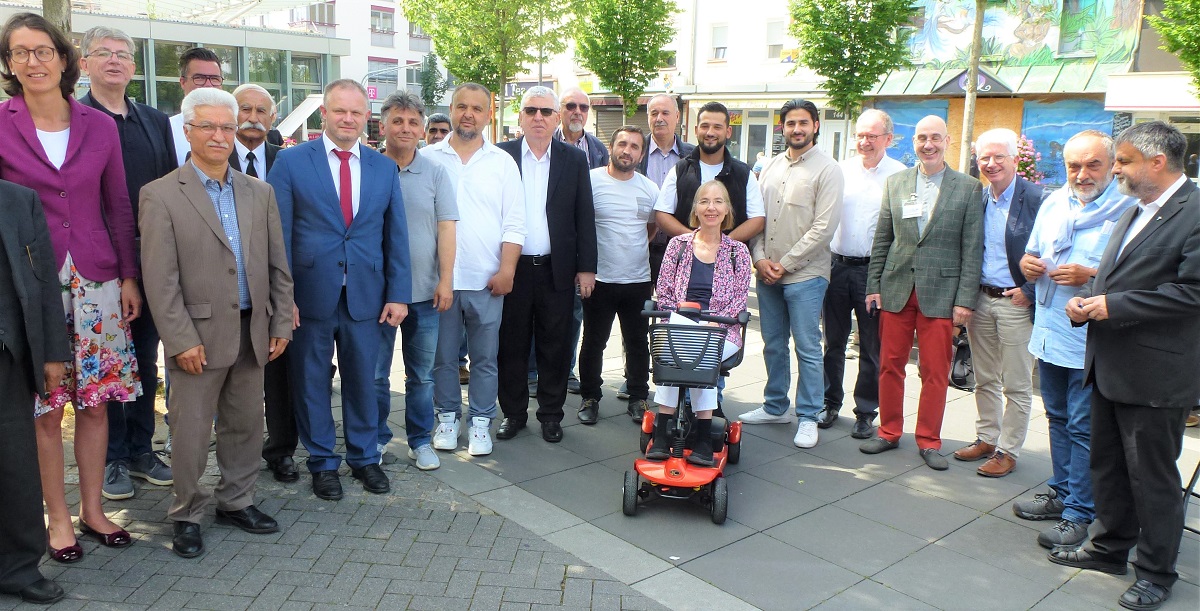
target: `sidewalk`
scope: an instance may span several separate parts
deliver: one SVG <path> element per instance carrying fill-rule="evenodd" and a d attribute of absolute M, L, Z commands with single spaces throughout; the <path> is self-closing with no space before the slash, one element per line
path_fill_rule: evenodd
<path fill-rule="evenodd" d="M 85 539 L 86 559 L 75 565 L 42 564 L 46 574 L 60 580 L 70 595 L 53 608 L 345 609 L 793 609 L 1111 609 L 1133 578 L 1078 571 L 1049 563 L 1034 538 L 1048 523 L 1025 522 L 1012 516 L 1010 503 L 1042 489 L 1050 472 L 1047 423 L 1037 396 L 1028 439 L 1015 472 L 1001 480 L 977 477 L 974 464 L 952 460 L 949 472 L 926 469 L 910 437 L 915 421 L 917 384 L 909 383 L 908 424 L 901 449 L 872 457 L 860 453 L 849 433 L 852 418 L 842 417 L 814 449 L 800 450 L 791 445 L 795 425 L 745 426 L 741 464 L 729 467 L 729 521 L 716 527 L 702 507 L 663 501 L 640 506 L 635 518 L 620 513 L 622 476 L 637 455 L 638 431 L 615 394 L 622 368 L 618 335 L 605 355 L 606 387 L 598 424 L 585 428 L 574 416 L 580 398 L 569 397 L 562 444 L 545 444 L 535 426 L 509 441 L 497 441 L 490 457 L 443 453 L 440 470 L 419 473 L 404 457 L 402 359 L 395 358 L 392 451 L 402 460 L 386 467 L 394 487 L 391 495 L 369 495 L 345 475 L 346 498 L 336 503 L 314 499 L 306 481 L 278 485 L 265 470 L 259 480 L 260 507 L 279 518 L 283 533 L 255 536 L 205 521 L 206 555 L 188 561 L 171 554 L 166 489 L 144 485 L 135 500 L 106 502 L 106 508 L 136 536 L 132 548 L 111 551 Z M 765 375 L 758 328 L 752 323 L 745 360 L 728 380 L 724 408 L 731 417 L 757 407 Z M 1181 579 L 1164 609 L 1196 609 L 1200 603 L 1200 538 L 1187 534 L 1178 560 Z M 943 433 L 945 455 L 974 439 L 974 397 L 951 389 Z M 1188 428 L 1180 470 L 1189 477 L 1200 457 L 1200 434 Z M 857 363 L 847 365 L 847 388 L 852 387 Z M 0 609 L 15 608 L 15 598 L 0 598 Z M 1194 502 L 1189 523 L 1200 523 Z"/>

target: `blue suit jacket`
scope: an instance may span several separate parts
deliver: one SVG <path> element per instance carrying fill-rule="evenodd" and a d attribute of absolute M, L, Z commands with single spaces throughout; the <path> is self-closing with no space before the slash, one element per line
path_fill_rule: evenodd
<path fill-rule="evenodd" d="M 348 311 L 353 319 L 362 320 L 379 317 L 384 303 L 411 303 L 411 282 L 407 228 L 396 163 L 366 146 L 359 146 L 361 170 L 359 210 L 349 228 L 345 225 L 322 139 L 318 139 L 279 152 L 266 180 L 275 190 L 287 250 L 295 284 L 295 301 L 302 317 L 324 318 L 335 315 L 344 277 Z"/>
<path fill-rule="evenodd" d="M 1017 181 L 1012 198 L 1005 233 L 1005 244 L 1010 274 L 1030 302 L 1035 303 L 1034 289 L 1035 283 L 1026 281 L 1019 264 L 1025 253 L 1035 220 L 1044 197 L 1044 191 L 1042 187 L 1018 176 L 1013 179 Z M 1030 305 L 1031 315 L 1034 308 Z"/>

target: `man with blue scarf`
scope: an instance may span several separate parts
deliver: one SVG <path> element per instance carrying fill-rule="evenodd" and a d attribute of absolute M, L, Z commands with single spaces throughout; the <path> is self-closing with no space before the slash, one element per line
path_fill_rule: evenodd
<path fill-rule="evenodd" d="M 1064 145 L 1063 154 L 1067 172 L 1067 184 L 1044 200 L 1019 267 L 1029 281 L 1036 282 L 1035 319 L 1028 349 L 1038 360 L 1041 394 L 1049 423 L 1053 473 L 1047 493 L 1035 495 L 1033 500 L 1014 502 L 1013 511 L 1019 517 L 1031 520 L 1058 520 L 1054 526 L 1038 534 L 1038 543 L 1044 547 L 1082 545 L 1095 514 L 1089 469 L 1091 385 L 1085 385 L 1084 370 L 1086 328 L 1072 326 L 1064 306 L 1095 273 L 1119 216 L 1137 200 L 1120 193 L 1111 173 L 1114 157 L 1113 138 L 1101 132 L 1090 130 L 1075 135 Z"/>

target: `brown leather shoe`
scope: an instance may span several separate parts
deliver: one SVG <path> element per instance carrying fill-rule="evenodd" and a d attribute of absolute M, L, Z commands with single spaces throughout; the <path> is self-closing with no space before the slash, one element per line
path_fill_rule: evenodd
<path fill-rule="evenodd" d="M 1005 476 L 1014 470 L 1016 465 L 1016 460 L 1010 455 L 1002 451 L 996 451 L 991 458 L 977 469 L 977 473 L 982 476 L 996 478 Z"/>
<path fill-rule="evenodd" d="M 980 460 L 991 457 L 995 453 L 996 449 L 994 445 L 986 443 L 978 439 L 970 445 L 953 452 L 954 459 L 968 462 Z"/>

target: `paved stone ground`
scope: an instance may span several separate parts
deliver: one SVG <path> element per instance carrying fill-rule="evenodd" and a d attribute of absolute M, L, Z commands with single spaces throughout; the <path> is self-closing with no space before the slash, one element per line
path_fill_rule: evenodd
<path fill-rule="evenodd" d="M 111 516 L 136 535 L 133 547 L 111 551 L 85 539 L 86 559 L 75 565 L 42 564 L 46 574 L 59 580 L 70 593 L 55 609 L 285 609 L 342 608 L 417 609 L 942 609 L 1111 609 L 1131 580 L 1048 564 L 1034 537 L 1046 525 L 1013 518 L 1010 503 L 1041 489 L 1050 472 L 1046 419 L 1036 396 L 1029 437 L 1015 473 L 998 481 L 977 477 L 972 465 L 951 460 L 951 470 L 940 474 L 926 469 L 907 435 L 899 450 L 872 457 L 858 453 L 848 417 L 822 433 L 819 446 L 801 451 L 791 444 L 794 425 L 746 426 L 741 464 L 729 467 L 730 521 L 715 527 L 703 508 L 662 501 L 642 506 L 634 518 L 620 513 L 621 479 L 637 455 L 637 430 L 613 396 L 622 370 L 617 336 L 605 356 L 606 387 L 599 425 L 584 428 L 573 415 L 580 399 L 570 397 L 563 443 L 545 444 L 535 430 L 497 444 L 491 457 L 468 457 L 464 449 L 442 455 L 442 469 L 422 474 L 402 459 L 386 467 L 394 485 L 391 495 L 369 495 L 344 473 L 345 500 L 329 503 L 312 497 L 306 477 L 296 484 L 278 485 L 264 471 L 259 483 L 260 507 L 277 517 L 285 529 L 276 535 L 253 535 L 205 521 L 206 555 L 188 561 L 171 554 L 166 489 L 144 486 L 133 501 L 105 501 Z M 749 334 L 746 359 L 729 380 L 725 406 L 731 416 L 757 407 L 765 377 L 757 328 Z M 1181 578 L 1164 610 L 1200 608 L 1200 537 L 1185 535 L 1179 563 Z M 975 398 L 952 389 L 943 431 L 945 455 L 974 438 Z M 396 358 L 392 452 L 404 457 L 402 366 Z M 1189 475 L 1200 458 L 1200 434 L 1189 428 L 1179 466 Z M 915 424 L 916 384 L 909 384 L 906 435 Z M 15 608 L 16 599 L 1 597 L 0 609 Z M 848 364 L 847 389 L 852 387 L 856 363 Z M 1193 502 L 1189 520 L 1197 526 L 1200 510 Z"/>

